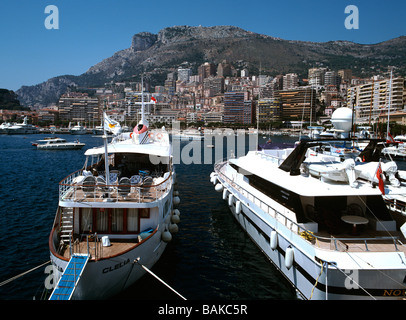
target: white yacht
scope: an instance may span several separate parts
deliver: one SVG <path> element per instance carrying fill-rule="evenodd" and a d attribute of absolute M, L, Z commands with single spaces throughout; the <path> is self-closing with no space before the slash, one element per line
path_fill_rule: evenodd
<path fill-rule="evenodd" d="M 7 133 L 7 129 L 11 126 L 12 126 L 12 124 L 8 122 L 3 122 L 5 123 L 0 124 L 0 134 L 5 134 Z"/>
<path fill-rule="evenodd" d="M 59 183 L 59 203 L 49 240 L 49 247 L 53 270 L 55 287 L 49 300 L 67 299 L 102 299 L 115 295 L 130 286 L 148 271 L 160 258 L 172 236 L 178 230 L 179 210 L 173 208 L 180 201 L 179 197 L 174 195 L 175 170 L 172 162 L 172 151 L 168 133 L 165 129 L 150 131 L 142 114 L 142 120 L 132 133 L 120 133 L 107 145 L 107 134 L 104 134 L 105 146 L 90 149 L 85 152 L 86 160 L 83 168 L 69 175 Z M 110 129 L 113 133 L 118 124 L 106 118 Z"/>
<path fill-rule="evenodd" d="M 405 242 L 406 225 L 397 223 L 385 204 L 382 195 L 381 189 L 368 179 L 363 179 L 355 171 L 354 159 L 350 159 L 334 164 L 327 159 L 319 163 L 304 158 L 310 158 L 309 149 L 322 142 L 302 141 L 294 148 L 273 150 L 251 151 L 245 156 L 216 163 L 211 178 L 216 190 L 222 193 L 233 215 L 258 247 L 296 289 L 300 298 L 313 300 L 338 299 L 405 299 L 406 291 L 406 249 Z"/>
<path fill-rule="evenodd" d="M 6 127 L 5 129 L 7 134 L 34 134 L 39 132 L 38 128 L 35 126 L 31 124 L 28 124 L 28 120 L 27 116 L 23 118 L 23 123 L 15 123 L 12 125 Z"/>
<path fill-rule="evenodd" d="M 76 125 L 69 129 L 70 133 L 74 135 L 80 135 L 87 134 L 87 129 L 84 127 L 78 122 L 77 125 Z"/>
<path fill-rule="evenodd" d="M 172 139 L 184 141 L 201 140 L 205 139 L 204 138 L 204 135 L 200 128 L 196 129 L 191 129 L 180 131 L 174 131 L 172 134 Z"/>
<path fill-rule="evenodd" d="M 34 146 L 39 150 L 63 150 L 78 149 L 82 149 L 85 145 L 85 143 L 82 143 L 77 140 L 72 142 L 68 142 L 66 139 L 55 137 L 48 137 L 37 141 L 31 144 Z"/>

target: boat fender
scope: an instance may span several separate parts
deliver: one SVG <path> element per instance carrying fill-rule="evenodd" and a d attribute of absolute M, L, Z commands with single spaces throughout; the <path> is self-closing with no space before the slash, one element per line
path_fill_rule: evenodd
<path fill-rule="evenodd" d="M 288 270 L 289 269 L 292 267 L 294 258 L 294 249 L 292 247 L 288 247 L 286 250 L 285 255 L 285 266 Z"/>
<path fill-rule="evenodd" d="M 213 172 L 210 174 L 210 178 L 214 177 L 212 176 L 217 176 L 217 173 Z"/>
<path fill-rule="evenodd" d="M 178 224 L 180 221 L 180 217 L 177 215 L 172 215 L 172 219 L 171 219 L 173 223 Z"/>
<path fill-rule="evenodd" d="M 230 194 L 228 198 L 228 205 L 231 206 L 232 206 L 234 197 L 233 194 Z"/>
<path fill-rule="evenodd" d="M 169 230 L 171 234 L 177 233 L 179 229 L 177 225 L 177 224 L 174 223 L 169 225 Z"/>
<path fill-rule="evenodd" d="M 173 212 L 174 215 L 180 216 L 180 211 L 178 209 L 174 209 Z"/>
<path fill-rule="evenodd" d="M 173 194 L 174 196 L 178 196 L 179 195 L 179 191 L 174 191 Z"/>
<path fill-rule="evenodd" d="M 270 245 L 272 250 L 275 250 L 277 248 L 278 242 L 278 236 L 276 231 L 274 229 L 272 232 L 271 230 L 270 239 Z"/>
<path fill-rule="evenodd" d="M 213 182 L 211 183 L 215 185 L 217 182 L 217 176 L 213 176 L 210 181 Z"/>
<path fill-rule="evenodd" d="M 170 242 L 172 240 L 172 236 L 170 232 L 167 230 L 165 230 L 162 234 L 162 240 L 166 242 Z"/>
<path fill-rule="evenodd" d="M 169 224 L 171 217 L 169 214 L 165 217 L 164 222 L 167 224 Z"/>
<path fill-rule="evenodd" d="M 239 214 L 241 213 L 241 201 L 237 200 L 236 203 L 236 213 Z"/>
<path fill-rule="evenodd" d="M 173 203 L 176 205 L 178 205 L 180 202 L 180 198 L 177 196 L 176 195 L 173 199 Z"/>
<path fill-rule="evenodd" d="M 228 195 L 228 190 L 225 188 L 224 187 L 223 194 L 223 200 L 226 200 Z"/>
<path fill-rule="evenodd" d="M 215 186 L 215 190 L 218 192 L 221 192 L 223 189 L 223 185 L 220 183 L 219 183 Z"/>

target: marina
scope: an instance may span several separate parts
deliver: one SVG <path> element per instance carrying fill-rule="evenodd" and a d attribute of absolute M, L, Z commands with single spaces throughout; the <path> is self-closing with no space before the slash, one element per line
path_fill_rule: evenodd
<path fill-rule="evenodd" d="M 182 201 L 179 205 L 182 221 L 179 225 L 179 233 L 167 244 L 167 249 L 152 270 L 183 295 L 189 299 L 298 299 L 302 298 L 291 284 L 252 241 L 251 237 L 244 232 L 230 213 L 228 201 L 224 201 L 213 188 L 212 182 L 208 181 L 214 164 L 204 163 L 181 164 L 176 165 L 176 174 L 179 179 L 176 188 Z M 397 253 L 404 249 L 393 239 L 402 237 L 401 233 L 392 232 L 389 236 L 384 230 L 365 228 L 361 220 L 346 220 L 343 216 L 342 223 L 347 226 L 348 234 L 332 239 L 327 231 L 320 228 L 299 237 L 309 237 L 311 243 L 315 239 L 319 250 L 360 253 L 381 251 Z M 59 201 L 62 194 L 63 201 L 85 202 L 97 207 L 122 203 L 127 205 L 133 201 L 151 203 L 160 198 L 162 190 L 150 185 L 147 193 L 133 187 L 132 191 L 124 200 L 117 189 L 111 190 L 109 196 L 99 189 L 86 194 L 84 188 L 75 185 L 81 175 L 76 172 L 70 176 L 57 178 L 60 186 Z M 140 280 L 120 293 L 113 295 L 110 299 L 130 299 L 140 287 L 147 291 L 146 299 L 157 299 L 157 291 L 160 299 L 180 299 L 175 294 L 161 284 L 155 284 L 151 290 L 151 275 L 144 275 Z M 35 296 L 39 299 L 44 289 L 44 277 L 43 272 L 35 271 L 23 278 L 38 277 L 33 283 L 38 284 L 31 296 L 18 290 L 18 280 L 0 287 L 0 295 L 4 290 L 4 299 L 13 299 L 9 288 L 14 288 L 17 296 L 22 294 L 27 300 Z M 136 238 L 133 244 L 110 238 L 110 246 L 103 246 L 101 234 L 98 250 L 99 258 L 115 255 L 113 250 L 126 251 L 141 239 Z M 18 150 L 9 147 L 17 142 L 20 146 L 30 144 L 28 140 L 41 135 L 20 136 L 9 136 L 2 136 L 6 153 L 13 154 Z M 97 148 L 102 141 L 102 137 L 87 135 L 81 139 L 86 145 L 85 155 L 92 156 L 102 153 L 102 148 Z M 259 145 L 267 142 L 277 148 L 295 145 L 298 137 L 280 136 L 274 135 L 270 143 L 267 138 L 259 141 Z M 79 168 L 83 162 L 83 151 L 72 150 L 68 152 L 74 159 L 62 161 L 61 165 L 65 166 L 73 160 Z M 76 252 L 85 253 L 89 245 L 86 241 L 76 243 L 72 246 Z M 362 242 L 355 241 L 351 232 L 352 228 L 362 230 Z M 63 157 L 56 155 L 45 154 L 44 158 L 50 163 L 61 161 Z M 47 212 L 48 225 L 52 222 L 52 212 L 44 203 L 41 211 Z M 223 157 L 229 154 L 227 142 L 230 137 L 223 136 Z M 34 228 L 41 230 L 38 234 L 47 237 L 46 231 L 42 225 Z M 244 283 L 243 278 L 255 274 L 252 283 Z M 201 141 L 202 156 L 207 150 L 207 141 Z M 180 148 L 187 148 L 191 141 L 179 141 Z M 68 249 L 60 253 L 67 260 L 71 255 Z M 5 230 L 3 242 L 12 237 L 9 231 Z M 247 152 L 251 135 L 246 135 L 245 147 Z M 212 163 L 218 162 L 217 154 L 212 152 Z M 53 197 L 49 191 L 49 201 L 58 202 L 58 198 Z M 323 293 L 311 297 L 313 299 L 324 299 Z M 198 279 L 196 286 L 188 284 L 192 279 Z M 44 262 L 47 257 L 42 254 L 43 258 L 36 265 Z M 399 169 L 404 168 L 403 162 L 398 162 Z M 6 219 L 11 220 L 15 215 L 6 215 Z M 9 272 L 9 278 L 19 272 Z M 373 290 L 371 300 L 377 292 Z M 206 263 L 201 267 L 202 258 Z M 393 292 L 400 289 L 387 289 Z M 18 208 L 24 211 L 22 204 Z M 271 242 L 272 233 L 268 234 Z M 195 289 L 200 285 L 203 289 Z M 50 189 L 49 183 L 45 190 Z M 22 222 L 14 221 L 15 225 Z M 36 267 L 34 262 L 30 267 Z M 229 247 L 233 248 L 229 253 Z"/>
<path fill-rule="evenodd" d="M 219 198 L 208 178 L 212 169 L 212 164 L 181 164 L 175 166 L 178 179 L 177 190 L 181 199 L 179 206 L 181 217 L 179 231 L 170 243 L 152 271 L 189 300 L 242 299 L 296 299 L 295 292 L 244 233 L 229 213 L 227 204 Z M 1 146 L 5 163 L 16 159 L 15 169 L 2 166 L 5 170 L 3 178 L 13 183 L 0 195 L 8 210 L 4 211 L 0 244 L 2 253 L 8 257 L 0 270 L 4 281 L 33 268 L 49 260 L 48 246 L 49 228 L 53 222 L 58 201 L 58 183 L 65 179 L 64 172 L 73 172 L 84 163 L 84 151 L 100 146 L 102 138 L 89 135 L 80 138 L 87 145 L 81 150 L 71 150 L 67 152 L 41 153 L 32 148 L 30 141 L 40 139 L 42 135 L 18 136 L 3 135 Z M 2 300 L 31 300 L 34 296 L 39 300 L 49 277 L 48 264 L 26 275 L 0 287 L 0 296 Z M 177 300 L 180 298 L 161 283 L 149 275 L 145 275 L 137 284 L 110 299 L 130 300 L 139 299 L 139 292 L 143 291 L 142 299 L 152 300 L 163 299 Z M 31 180 L 23 179 L 27 171 L 31 171 Z M 21 233 L 32 240 L 28 242 L 21 238 Z M 31 158 L 29 162 L 22 158 L 22 153 Z M 180 142 L 182 148 L 189 142 Z M 224 144 L 224 155 L 227 151 L 226 142 Z M 201 143 L 202 153 L 206 146 Z M 244 280 L 248 277 L 252 279 L 248 282 Z M 273 138 L 276 144 L 279 138 Z M 15 243 L 11 246 L 5 243 Z"/>

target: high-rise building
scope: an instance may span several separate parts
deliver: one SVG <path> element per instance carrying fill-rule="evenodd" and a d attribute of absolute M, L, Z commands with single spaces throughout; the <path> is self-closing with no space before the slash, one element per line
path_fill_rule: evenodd
<path fill-rule="evenodd" d="M 190 77 L 192 74 L 192 70 L 189 68 L 178 68 L 178 80 L 179 80 L 186 83 L 189 82 Z"/>
<path fill-rule="evenodd" d="M 212 63 L 207 62 L 198 67 L 199 82 L 203 82 L 204 79 L 210 76 L 215 76 L 216 72 L 216 68 L 214 64 Z"/>
<path fill-rule="evenodd" d="M 268 123 L 282 120 L 282 109 L 280 100 L 275 98 L 265 98 L 258 101 L 258 121 L 260 124 L 263 123 Z"/>
<path fill-rule="evenodd" d="M 283 90 L 288 90 L 296 88 L 298 85 L 298 83 L 299 79 L 297 74 L 293 73 L 290 73 L 283 76 Z"/>
<path fill-rule="evenodd" d="M 314 86 L 323 86 L 324 84 L 324 79 L 326 71 L 328 71 L 328 69 L 326 68 L 312 68 L 308 70 L 308 73 L 309 85 Z"/>
<path fill-rule="evenodd" d="M 281 116 L 283 120 L 299 120 L 306 119 L 310 119 L 315 117 L 316 94 L 315 90 L 308 87 L 303 88 L 299 88 L 291 90 L 276 91 L 273 96 L 281 102 L 282 112 Z"/>
<path fill-rule="evenodd" d="M 101 110 L 99 107 L 99 99 L 90 97 L 85 93 L 72 92 L 62 95 L 59 100 L 58 105 L 60 120 L 65 121 L 93 122 L 99 122 L 101 118 Z"/>
<path fill-rule="evenodd" d="M 226 124 L 233 124 L 237 123 L 244 124 L 249 124 L 254 122 L 255 118 L 255 109 L 254 111 L 252 100 L 246 99 L 246 93 L 241 91 L 236 92 L 232 91 L 233 92 L 224 92 L 224 103 L 223 122 Z"/>
<path fill-rule="evenodd" d="M 338 75 L 341 77 L 342 81 L 349 83 L 351 83 L 352 77 L 352 70 L 350 69 L 342 69 L 338 71 Z"/>
<path fill-rule="evenodd" d="M 324 77 L 324 85 L 327 86 L 332 85 L 337 87 L 340 85 L 341 81 L 341 76 L 338 75 L 337 72 L 333 71 L 326 71 Z"/>
<path fill-rule="evenodd" d="M 347 92 L 347 107 L 354 107 L 357 122 L 364 122 L 377 119 L 382 112 L 388 113 L 387 111 L 390 106 L 390 112 L 393 112 L 397 110 L 402 110 L 406 102 L 404 94 L 405 86 L 405 79 L 401 77 L 397 77 L 392 79 L 392 90 L 390 90 L 390 79 L 378 80 L 372 80 L 368 83 L 349 88 Z M 389 95 L 392 98 L 389 100 Z"/>

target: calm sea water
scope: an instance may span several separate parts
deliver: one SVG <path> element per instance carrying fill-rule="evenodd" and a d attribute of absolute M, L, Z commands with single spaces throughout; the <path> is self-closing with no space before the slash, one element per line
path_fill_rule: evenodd
<path fill-rule="evenodd" d="M 178 181 L 177 189 L 180 194 L 181 202 L 178 208 L 182 214 L 178 232 L 159 261 L 152 270 L 173 288 L 189 300 L 235 300 L 296 299 L 295 292 L 285 280 L 252 242 L 233 218 L 225 202 L 208 179 L 214 164 L 187 164 L 181 163 L 176 166 Z M 48 238 L 58 203 L 58 183 L 70 173 L 82 167 L 85 159 L 84 150 L 102 144 L 102 139 L 91 135 L 79 136 L 65 135 L 68 140 L 78 139 L 86 144 L 85 149 L 66 151 L 41 151 L 33 148 L 30 143 L 46 135 L 0 135 L 0 283 L 49 261 Z M 44 266 L 0 287 L 0 300 L 24 300 L 39 299 L 43 291 L 46 275 Z M 150 300 L 179 299 L 175 294 L 153 277 L 147 274 L 133 286 L 112 299 L 146 299 Z M 202 161 L 206 146 L 201 144 Z M 188 142 L 180 142 L 180 148 L 186 146 Z M 224 157 L 226 154 L 227 143 L 224 143 Z M 274 142 L 282 141 L 276 137 L 272 137 Z M 266 138 L 260 137 L 260 142 L 264 142 Z"/>

